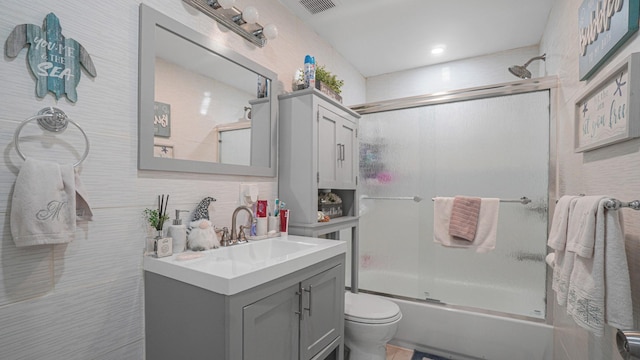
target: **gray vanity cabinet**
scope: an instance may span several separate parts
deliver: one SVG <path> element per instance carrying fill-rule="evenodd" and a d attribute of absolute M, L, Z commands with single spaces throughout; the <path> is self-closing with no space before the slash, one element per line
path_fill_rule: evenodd
<path fill-rule="evenodd" d="M 341 340 L 344 324 L 344 267 L 340 265 L 312 277 L 302 282 L 301 287 L 303 295 L 303 311 L 301 315 L 300 342 L 300 359 L 310 359 L 323 350 L 332 348 L 331 344 L 337 339 Z"/>
<path fill-rule="evenodd" d="M 243 351 L 244 359 L 277 360 L 297 359 L 308 360 L 321 353 L 323 349 L 331 350 L 340 348 L 336 340 L 342 343 L 343 309 L 344 284 L 341 280 L 344 276 L 343 265 L 338 265 L 332 268 L 243 308 Z"/>
<path fill-rule="evenodd" d="M 300 301 L 300 286 L 297 284 L 247 306 L 243 310 L 243 340 L 242 344 L 244 359 L 270 359 L 297 360 L 299 355 Z"/>
<path fill-rule="evenodd" d="M 145 299 L 146 355 L 148 360 L 179 359 L 256 360 L 343 360 L 344 312 L 344 253 L 280 278 L 233 295 L 223 295 L 145 270 Z"/>

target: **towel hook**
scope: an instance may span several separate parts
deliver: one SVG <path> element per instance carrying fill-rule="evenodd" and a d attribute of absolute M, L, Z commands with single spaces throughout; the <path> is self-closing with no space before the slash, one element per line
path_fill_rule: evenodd
<path fill-rule="evenodd" d="M 28 123 L 36 119 L 41 128 L 50 132 L 59 133 L 64 132 L 70 123 L 77 127 L 84 137 L 85 141 L 85 150 L 79 161 L 73 164 L 73 168 L 79 165 L 85 160 L 89 153 L 90 145 L 88 137 L 84 130 L 75 122 L 69 118 L 62 110 L 54 107 L 48 107 L 40 110 L 37 115 L 29 118 L 25 120 L 19 125 L 14 134 L 14 142 L 17 153 L 23 160 L 27 159 L 20 149 L 19 140 L 19 135 L 23 127 Z"/>

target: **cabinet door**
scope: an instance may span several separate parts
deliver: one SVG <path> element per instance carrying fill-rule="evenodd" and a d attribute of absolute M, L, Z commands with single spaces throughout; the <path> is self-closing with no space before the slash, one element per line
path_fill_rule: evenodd
<path fill-rule="evenodd" d="M 335 188 L 338 183 L 338 165 L 340 150 L 338 143 L 338 134 L 341 121 L 340 117 L 336 114 L 320 106 L 318 112 L 318 178 L 318 186 L 321 188 Z"/>
<path fill-rule="evenodd" d="M 355 159 L 357 148 L 355 124 L 341 116 L 323 107 L 318 107 L 318 188 L 350 189 L 355 188 L 356 168 L 357 163 Z"/>
<path fill-rule="evenodd" d="M 338 141 L 338 146 L 341 147 L 341 151 L 338 155 L 340 159 L 338 163 L 338 180 L 342 185 L 338 188 L 347 189 L 355 189 L 356 185 L 357 167 L 357 158 L 356 158 L 358 150 L 355 124 L 345 119 L 339 126 Z"/>
<path fill-rule="evenodd" d="M 260 300 L 243 308 L 243 360 L 298 360 L 299 344 L 299 309 L 300 305 L 299 290 L 299 283 Z"/>
<path fill-rule="evenodd" d="M 344 299 L 344 288 L 343 284 L 344 274 L 343 266 L 339 265 L 312 277 L 302 282 L 303 304 L 302 318 L 300 332 L 300 360 L 310 359 L 340 336 L 344 325 L 343 318 L 344 309 L 343 305 Z"/>

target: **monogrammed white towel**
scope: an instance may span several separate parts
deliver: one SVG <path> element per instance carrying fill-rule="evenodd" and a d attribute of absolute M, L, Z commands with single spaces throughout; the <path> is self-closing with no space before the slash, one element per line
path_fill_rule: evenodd
<path fill-rule="evenodd" d="M 64 165 L 27 158 L 17 177 L 13 193 L 10 218 L 11 232 L 15 244 L 19 247 L 35 245 L 68 243 L 74 239 L 76 227 L 76 192 L 74 168 L 71 164 Z"/>

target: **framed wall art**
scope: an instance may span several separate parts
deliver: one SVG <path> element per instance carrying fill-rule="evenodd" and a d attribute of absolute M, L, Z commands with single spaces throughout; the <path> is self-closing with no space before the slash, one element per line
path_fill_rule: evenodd
<path fill-rule="evenodd" d="M 579 9 L 578 16 L 580 48 L 579 65 L 579 75 L 581 81 L 591 78 L 606 62 L 638 29 L 638 24 L 640 8 L 640 0 L 584 0 Z"/>
<path fill-rule="evenodd" d="M 584 95 L 579 98 L 575 105 L 575 139 L 574 148 L 575 152 L 582 152 L 595 149 L 631 139 L 640 136 L 640 102 L 638 98 L 640 94 L 640 53 L 634 53 L 628 57 L 620 64 L 587 89 Z"/>
<path fill-rule="evenodd" d="M 154 117 L 153 121 L 154 127 L 154 136 L 161 137 L 169 138 L 171 135 L 171 111 L 170 104 L 159 102 L 154 102 Z"/>

